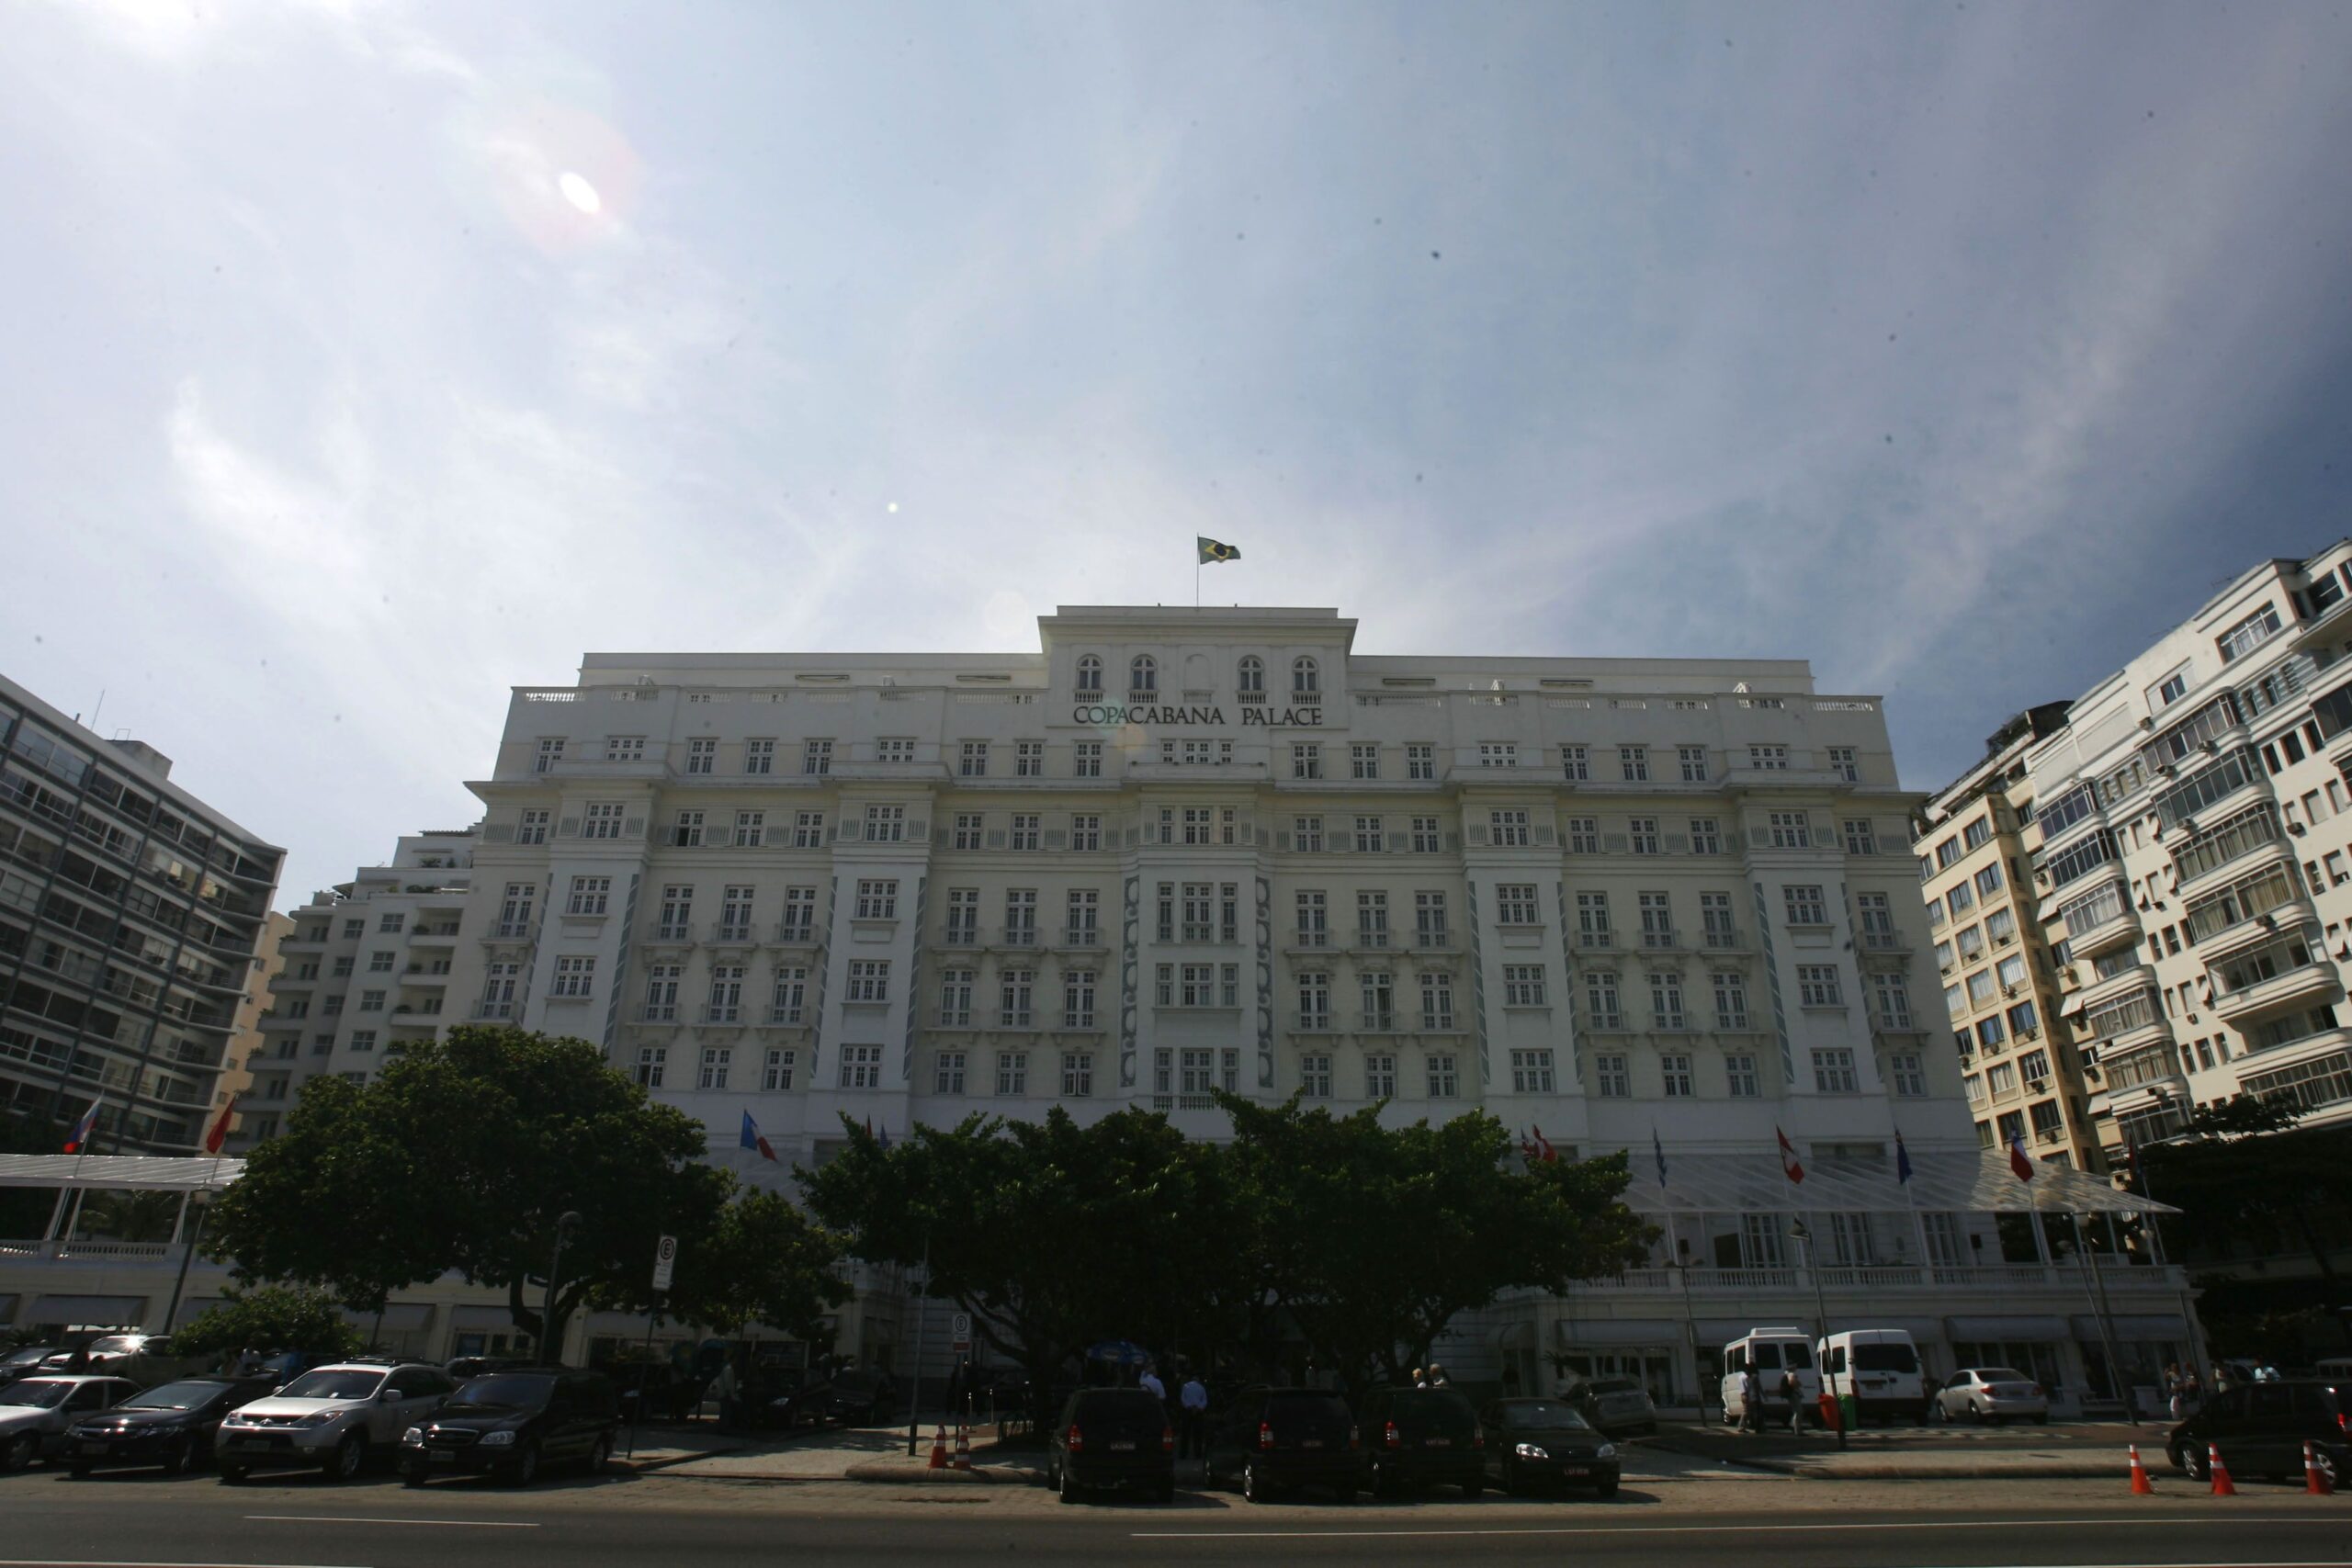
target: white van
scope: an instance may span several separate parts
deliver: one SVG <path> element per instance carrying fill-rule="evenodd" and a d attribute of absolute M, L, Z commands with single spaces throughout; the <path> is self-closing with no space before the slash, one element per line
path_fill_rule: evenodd
<path fill-rule="evenodd" d="M 1792 1326 L 1752 1327 L 1746 1335 L 1726 1344 L 1724 1349 L 1724 1379 L 1721 1390 L 1726 1425 L 1737 1425 L 1745 1412 L 1740 1375 L 1744 1366 L 1755 1367 L 1763 1407 L 1760 1417 L 1765 1424 L 1786 1423 L 1790 1413 L 1780 1391 L 1783 1372 L 1793 1371 L 1798 1378 L 1800 1401 L 1808 1421 L 1817 1421 L 1817 1402 L 1821 1388 L 1813 1342 L 1802 1328 Z"/>
<path fill-rule="evenodd" d="M 1906 1330 L 1889 1328 L 1849 1330 L 1832 1334 L 1816 1346 L 1818 1363 L 1835 1395 L 1853 1395 L 1858 1425 L 1876 1420 L 1922 1421 L 1926 1413 L 1926 1394 L 1917 1349 Z"/>

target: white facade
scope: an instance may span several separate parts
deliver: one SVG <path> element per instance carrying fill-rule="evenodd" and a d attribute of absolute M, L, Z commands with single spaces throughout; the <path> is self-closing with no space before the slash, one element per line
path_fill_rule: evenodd
<path fill-rule="evenodd" d="M 2352 1022 L 2343 1008 L 2352 953 L 2352 800 L 2344 769 L 2352 687 L 2342 661 L 2352 649 L 2352 540 L 2304 560 L 2267 560 L 2231 583 L 2189 618 L 2075 703 L 2064 728 L 2034 748 L 2028 761 L 2043 840 L 2035 869 L 2042 915 L 2058 935 L 2064 1012 L 2106 1087 L 2091 1104 L 2111 1154 L 2177 1130 L 2190 1109 L 2248 1094 L 2289 1102 L 2313 1122 L 2352 1119 Z"/>

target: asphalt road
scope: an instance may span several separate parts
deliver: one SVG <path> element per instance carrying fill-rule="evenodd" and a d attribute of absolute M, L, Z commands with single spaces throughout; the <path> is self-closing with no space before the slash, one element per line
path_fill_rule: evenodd
<path fill-rule="evenodd" d="M 1859 1507 L 1850 1490 L 1810 1504 L 1805 1483 L 1770 1483 L 1771 1506 L 1692 1508 L 1629 1489 L 1612 1503 L 1430 1502 L 1344 1507 L 1310 1502 L 1252 1507 L 1227 1494 L 1189 1494 L 1173 1508 L 1123 1504 L 1065 1509 L 1037 1492 L 987 1488 L 834 1489 L 819 1492 L 646 1478 L 549 1485 L 521 1494 L 466 1482 L 415 1493 L 380 1483 L 333 1487 L 306 1478 L 242 1487 L 126 1476 L 75 1483 L 39 1471 L 0 1482 L 0 1568 L 36 1564 L 107 1568 L 453 1568 L 479 1562 L 519 1568 L 622 1568 L 697 1562 L 868 1565 L 997 1562 L 1170 1563 L 1525 1562 L 1574 1554 L 1581 1568 L 1651 1568 L 1682 1562 L 1756 1568 L 2100 1568 L 2352 1563 L 2352 1498 L 2313 1499 L 2284 1493 L 2222 1501 L 2197 1495 L 1999 1506 L 2006 1488 L 1987 1485 L 1981 1506 L 1922 1508 L 1901 1483 L 1883 1483 Z"/>

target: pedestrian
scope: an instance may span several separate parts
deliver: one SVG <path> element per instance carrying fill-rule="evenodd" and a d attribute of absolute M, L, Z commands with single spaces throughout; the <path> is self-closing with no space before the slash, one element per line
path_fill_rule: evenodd
<path fill-rule="evenodd" d="M 1779 1392 L 1787 1407 L 1790 1428 L 1792 1435 L 1802 1436 L 1804 1428 L 1802 1385 L 1797 1373 L 1792 1369 L 1784 1369 L 1781 1375 Z"/>
<path fill-rule="evenodd" d="M 1181 1389 L 1180 1453 L 1186 1459 L 1204 1459 L 1205 1419 L 1208 1406 L 1208 1394 L 1204 1383 L 1196 1372 L 1188 1372 Z"/>
<path fill-rule="evenodd" d="M 2162 1372 L 2161 1386 L 2171 1419 L 2177 1420 L 2183 1418 L 2183 1387 L 2178 1363 L 2166 1363 Z"/>
<path fill-rule="evenodd" d="M 1428 1370 L 1428 1386 L 1433 1388 L 1450 1387 L 1450 1380 L 1442 1366 L 1433 1362 Z"/>
<path fill-rule="evenodd" d="M 1737 1386 L 1741 1401 L 1740 1431 L 1761 1434 L 1762 1427 L 1759 1382 L 1753 1363 L 1743 1361 L 1737 1376 Z"/>
<path fill-rule="evenodd" d="M 727 1431 L 736 1430 L 741 1418 L 741 1380 L 734 1357 L 730 1356 L 723 1365 L 717 1382 L 716 1390 L 719 1404 L 719 1422 L 721 1429 Z"/>
<path fill-rule="evenodd" d="M 1411 1370 L 1410 1380 L 1413 1387 L 1417 1389 L 1425 1389 L 1429 1386 L 1423 1368 L 1416 1367 Z"/>
<path fill-rule="evenodd" d="M 1166 1393 L 1164 1384 L 1151 1363 L 1147 1361 L 1143 1366 L 1138 1381 L 1138 1385 L 1148 1392 L 1164 1404 L 1166 1401 Z"/>

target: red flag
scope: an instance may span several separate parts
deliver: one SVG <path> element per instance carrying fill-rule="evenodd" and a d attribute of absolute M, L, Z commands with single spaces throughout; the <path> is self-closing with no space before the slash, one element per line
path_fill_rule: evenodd
<path fill-rule="evenodd" d="M 1556 1150 L 1540 1131 L 1540 1126 L 1530 1125 L 1540 1151 L 1537 1156 L 1544 1163 L 1555 1163 L 1559 1157 Z"/>
<path fill-rule="evenodd" d="M 1783 1132 L 1776 1126 L 1776 1134 L 1781 1161 L 1786 1178 L 1793 1184 L 1801 1184 L 1804 1178 L 1804 1172 L 1793 1146 Z"/>
<path fill-rule="evenodd" d="M 2021 1181 L 2030 1182 L 2034 1174 L 2034 1166 L 2025 1148 L 2021 1134 L 2012 1137 L 2009 1147 L 2009 1163 L 2013 1171 Z"/>
<path fill-rule="evenodd" d="M 62 1150 L 66 1154 L 86 1153 L 85 1146 L 92 1137 L 103 1100 L 102 1096 L 94 1101 L 70 1132 Z"/>
<path fill-rule="evenodd" d="M 203 1145 L 207 1153 L 216 1155 L 220 1152 L 230 1133 L 231 1124 L 237 1109 L 237 1099 L 232 1096 L 224 1107 L 220 1114 L 208 1133 Z"/>

